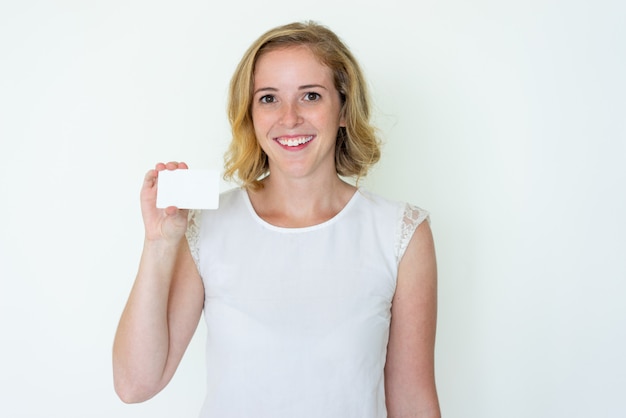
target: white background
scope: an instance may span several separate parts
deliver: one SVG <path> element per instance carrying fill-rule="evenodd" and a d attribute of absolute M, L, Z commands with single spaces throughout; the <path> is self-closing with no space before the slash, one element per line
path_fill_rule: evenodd
<path fill-rule="evenodd" d="M 448 418 L 626 417 L 623 395 L 626 388 L 626 221 L 626 7 L 619 0 L 442 1 L 234 1 L 230 2 L 121 0 L 98 1 L 1 1 L 0 13 L 0 417 L 196 417 L 204 393 L 203 323 L 172 383 L 154 399 L 140 405 L 123 405 L 113 392 L 110 359 L 113 334 L 135 273 L 143 240 L 138 193 L 144 172 L 160 160 L 183 160 L 197 168 L 220 168 L 229 133 L 225 112 L 226 89 L 232 71 L 247 46 L 267 28 L 296 20 L 313 19 L 334 28 L 360 59 L 371 84 L 377 121 L 385 141 L 383 160 L 362 185 L 389 197 L 406 200 L 431 210 L 440 272 L 437 378 L 443 413 Z"/>

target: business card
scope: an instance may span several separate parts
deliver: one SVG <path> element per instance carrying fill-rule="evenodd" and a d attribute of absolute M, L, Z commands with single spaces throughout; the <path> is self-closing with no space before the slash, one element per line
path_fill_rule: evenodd
<path fill-rule="evenodd" d="M 218 170 L 210 169 L 179 169 L 177 170 L 163 170 L 158 173 L 157 194 L 157 200 L 156 204 L 158 208 L 165 208 L 171 206 L 175 206 L 181 209 L 217 209 L 219 204 L 219 195 L 220 175 Z"/>

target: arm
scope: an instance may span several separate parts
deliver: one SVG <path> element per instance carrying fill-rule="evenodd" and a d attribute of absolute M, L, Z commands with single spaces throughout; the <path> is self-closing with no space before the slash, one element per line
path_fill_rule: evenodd
<path fill-rule="evenodd" d="M 158 164 L 156 170 L 150 170 L 146 175 L 141 193 L 141 203 L 145 229 L 144 247 L 137 275 L 125 308 L 122 314 L 115 337 L 113 349 L 113 370 L 115 390 L 124 402 L 141 402 L 150 398 L 164 388 L 172 377 L 194 333 L 200 318 L 204 299 L 203 285 L 184 236 L 187 225 L 187 212 L 171 207 L 161 211 L 156 208 L 156 194 L 158 171 L 165 169 L 188 168 L 183 164 Z"/>
<path fill-rule="evenodd" d="M 437 272 L 434 245 L 430 226 L 424 221 L 415 232 L 400 263 L 396 290 L 392 303 L 392 315 L 385 373 L 385 388 L 388 413 L 390 418 L 437 418 L 441 416 L 434 376 L 434 351 L 436 324 L 437 296 Z"/>

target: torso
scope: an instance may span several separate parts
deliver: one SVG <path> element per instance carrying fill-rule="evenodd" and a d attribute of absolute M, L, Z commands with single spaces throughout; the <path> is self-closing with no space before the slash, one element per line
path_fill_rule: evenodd
<path fill-rule="evenodd" d="M 257 417 L 342 418 L 386 418 L 384 388 L 384 368 L 390 320 L 390 309 L 396 283 L 398 259 L 397 245 L 405 206 L 361 191 L 354 192 L 338 213 L 323 222 L 303 227 L 281 227 L 257 214 L 248 193 L 242 189 L 223 193 L 218 211 L 203 211 L 200 215 L 200 228 L 196 243 L 190 242 L 205 289 L 204 315 L 207 326 L 207 395 L 201 418 L 253 416 Z"/>

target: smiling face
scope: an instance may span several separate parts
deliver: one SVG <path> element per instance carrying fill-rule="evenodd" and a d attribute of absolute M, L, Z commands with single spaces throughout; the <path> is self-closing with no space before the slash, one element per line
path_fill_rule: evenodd
<path fill-rule="evenodd" d="M 320 63 L 307 46 L 298 46 L 268 51 L 257 59 L 254 76 L 254 90 L 252 102 L 252 118 L 257 139 L 261 147 L 268 157 L 271 176 L 286 176 L 292 178 L 301 178 L 316 175 L 336 175 L 335 162 L 335 144 L 339 127 L 345 125 L 341 115 L 341 98 L 334 85 L 332 72 L 330 68 Z"/>

